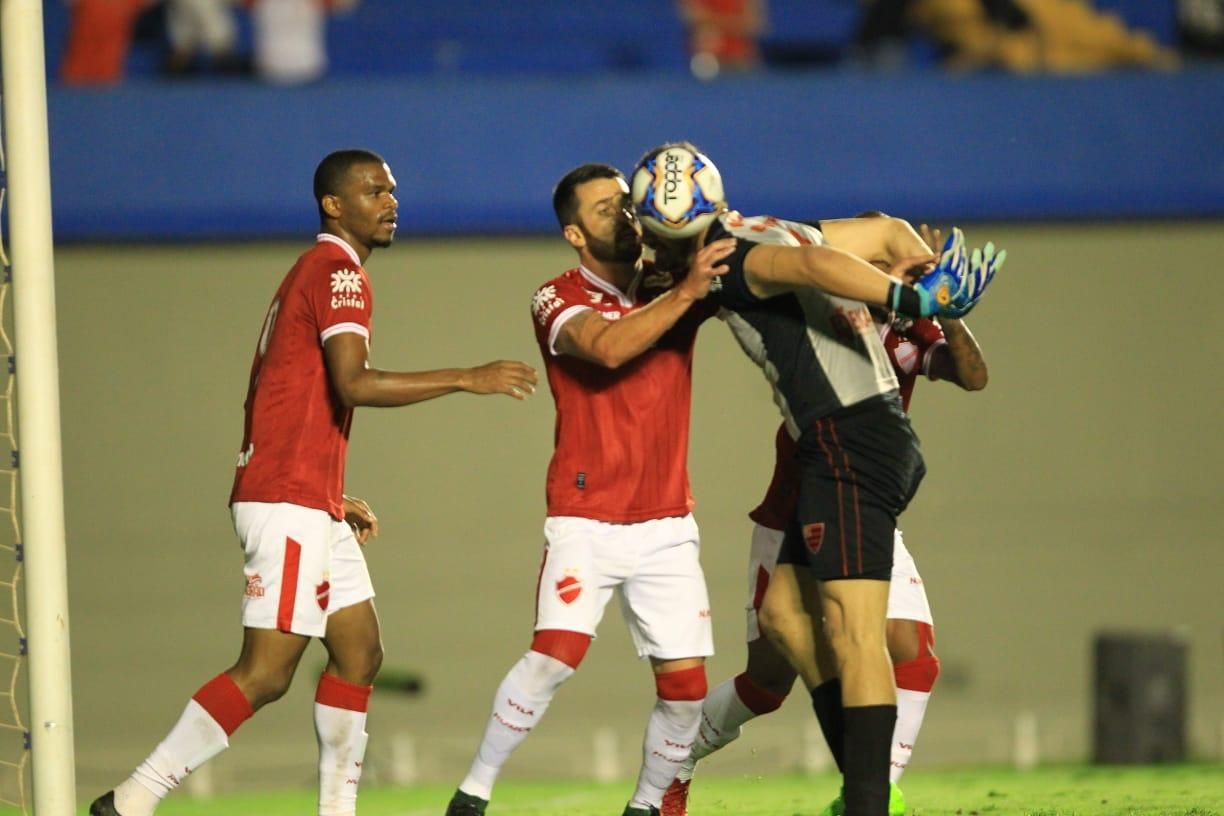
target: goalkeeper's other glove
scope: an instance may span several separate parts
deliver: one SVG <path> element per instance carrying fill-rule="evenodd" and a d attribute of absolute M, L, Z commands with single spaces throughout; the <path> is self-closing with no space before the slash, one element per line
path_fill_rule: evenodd
<path fill-rule="evenodd" d="M 955 298 L 967 288 L 968 264 L 964 244 L 963 231 L 954 227 L 945 242 L 937 265 L 921 276 L 909 287 L 895 283 L 890 290 L 890 305 L 893 310 L 910 317 L 926 317 L 943 313 L 944 309 L 951 307 Z"/>
<path fill-rule="evenodd" d="M 959 319 L 968 314 L 976 305 L 997 272 L 1004 265 L 1007 255 L 1006 250 L 1000 250 L 996 253 L 993 243 L 988 242 L 984 249 L 975 249 L 972 254 L 968 270 L 962 290 L 955 295 L 948 306 L 940 309 L 938 313 L 943 316 Z"/>

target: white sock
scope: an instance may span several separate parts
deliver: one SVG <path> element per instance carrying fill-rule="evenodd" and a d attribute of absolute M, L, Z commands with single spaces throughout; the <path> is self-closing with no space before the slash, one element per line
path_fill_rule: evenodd
<path fill-rule="evenodd" d="M 693 743 L 689 759 L 683 764 L 676 777 L 682 780 L 691 779 L 697 762 L 737 739 L 741 734 L 741 726 L 758 715 L 746 706 L 737 693 L 733 677 L 709 692 L 702 706 L 699 729 Z"/>
<path fill-rule="evenodd" d="M 896 783 L 905 771 L 911 756 L 915 742 L 922 725 L 930 696 L 930 692 L 915 691 L 898 687 L 897 692 L 897 718 L 893 736 L 890 769 L 890 781 Z"/>
<path fill-rule="evenodd" d="M 132 775 L 115 789 L 115 807 L 124 816 L 152 816 L 160 800 L 181 784 L 191 772 L 228 747 L 228 740 L 225 731 L 196 700 L 191 699 L 179 720 L 166 737 Z"/>
<path fill-rule="evenodd" d="M 678 770 L 689 756 L 701 722 L 702 700 L 670 700 L 658 699 L 649 719 L 643 746 L 643 763 L 633 796 L 629 803 L 631 807 L 659 807 L 664 793 L 677 775 Z"/>
<path fill-rule="evenodd" d="M 319 749 L 319 795 L 318 816 L 354 816 L 356 812 L 356 801 L 368 736 L 364 731 L 368 713 L 325 705 L 316 702 L 314 706 L 314 720 Z"/>
<path fill-rule="evenodd" d="M 460 788 L 463 792 L 488 800 L 499 772 L 512 753 L 541 719 L 560 685 L 574 673 L 574 669 L 554 658 L 535 651 L 528 651 L 511 669 L 497 690 L 491 715 L 475 759 Z"/>

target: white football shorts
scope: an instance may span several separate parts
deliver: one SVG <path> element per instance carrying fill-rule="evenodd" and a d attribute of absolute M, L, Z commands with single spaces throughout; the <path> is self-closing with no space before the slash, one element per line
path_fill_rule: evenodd
<path fill-rule="evenodd" d="M 536 630 L 565 630 L 594 636 L 608 602 L 615 593 L 639 656 L 667 660 L 713 655 L 711 614 L 704 574 L 699 561 L 700 542 L 696 523 L 691 514 L 624 525 L 576 517 L 549 517 L 545 524 L 545 551 L 538 584 Z"/>
<path fill-rule="evenodd" d="M 902 533 L 899 529 L 894 532 L 893 565 L 890 580 L 887 615 L 889 619 L 914 620 L 933 625 L 933 620 L 923 583 L 913 558 L 904 543 Z M 757 613 L 777 563 L 785 533 L 754 523 L 750 552 L 748 576 L 747 641 L 751 642 L 761 637 Z"/>
<path fill-rule="evenodd" d="M 235 529 L 244 549 L 246 586 L 242 607 L 243 627 L 278 630 L 313 637 L 324 637 L 328 614 L 374 597 L 374 591 L 362 549 L 348 524 L 333 518 L 325 511 L 286 503 L 235 502 L 231 509 Z"/>

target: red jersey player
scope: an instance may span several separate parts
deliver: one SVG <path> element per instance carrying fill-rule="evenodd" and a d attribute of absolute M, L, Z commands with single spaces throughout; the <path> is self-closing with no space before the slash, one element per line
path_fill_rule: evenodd
<path fill-rule="evenodd" d="M 712 690 L 704 703 L 702 724 L 690 755 L 664 799 L 663 816 L 685 816 L 689 785 L 698 761 L 739 738 L 742 724 L 779 708 L 798 674 L 761 633 L 758 615 L 781 549 L 785 529 L 793 520 L 798 493 L 798 472 L 795 457 L 796 444 L 783 424 L 775 434 L 776 467 L 764 500 L 749 514 L 754 523 L 750 553 L 747 616 L 748 659 L 745 671 Z M 933 620 L 921 577 L 898 529 L 894 535 L 894 550 L 887 611 L 887 640 L 897 687 L 898 714 L 892 741 L 890 814 L 904 814 L 906 805 L 896 784 L 907 766 L 939 668 L 934 646 Z M 907 412 L 917 377 L 950 381 L 969 391 L 981 390 L 987 384 L 987 368 L 978 344 L 963 321 L 952 319 L 907 318 L 873 307 L 872 314 L 898 383 L 903 407 Z M 836 683 L 837 672 L 826 647 L 820 650 L 822 672 L 829 682 Z M 845 808 L 839 797 L 821 816 L 841 816 Z M 941 243 L 937 230 L 933 235 L 923 226 L 923 237 L 933 248 Z M 822 686 L 821 694 L 840 693 L 831 686 Z M 813 627 L 817 640 L 824 640 L 820 626 Z"/>
<path fill-rule="evenodd" d="M 645 734 L 644 763 L 626 814 L 654 814 L 692 740 L 706 689 L 704 658 L 712 653 L 710 614 L 686 467 L 693 344 L 698 326 L 712 311 L 702 302 L 713 276 L 726 270 L 716 263 L 733 248 L 735 240 L 716 241 L 699 254 L 685 277 L 676 284 L 641 261 L 641 228 L 627 205 L 628 187 L 621 173 L 608 165 L 590 164 L 574 169 L 559 182 L 552 201 L 564 236 L 578 254 L 580 265 L 538 287 L 532 301 L 533 322 L 556 406 L 555 449 L 548 471 L 544 558 L 538 582 L 535 631 L 530 649 L 511 669 L 497 690 L 491 715 L 472 766 L 447 807 L 448 816 L 476 816 L 484 812 L 500 769 L 543 715 L 556 691 L 581 663 L 609 600 L 619 592 L 637 652 L 651 660 L 658 697 Z"/>
<path fill-rule="evenodd" d="M 353 816 L 367 736 L 365 731 L 367 703 L 382 656 L 373 589 L 361 547 L 378 530 L 376 518 L 363 501 L 343 495 L 345 455 L 354 406 L 403 406 L 458 391 L 526 398 L 534 389 L 535 373 L 526 363 L 499 361 L 476 368 L 410 372 L 381 371 L 368 365 L 373 295 L 363 265 L 374 248 L 390 246 L 396 229 L 395 181 L 382 157 L 365 150 L 342 150 L 326 156 L 315 171 L 314 190 L 322 227 L 315 246 L 300 257 L 276 292 L 259 335 L 245 407 L 245 428 L 231 498 L 232 517 L 245 554 L 244 635 L 239 661 L 197 690 L 173 729 L 131 777 L 92 803 L 90 816 L 151 816 L 161 799 L 195 769 L 228 746 L 228 738 L 254 711 L 285 694 L 310 638 L 321 637 L 329 658 L 318 684 L 313 716 L 319 745 L 319 816 Z"/>

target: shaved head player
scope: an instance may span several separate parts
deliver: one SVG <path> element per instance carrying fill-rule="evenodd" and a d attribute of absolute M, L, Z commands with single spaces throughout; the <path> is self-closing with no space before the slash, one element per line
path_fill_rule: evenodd
<path fill-rule="evenodd" d="M 396 183 L 385 160 L 366 150 L 341 150 L 325 156 L 314 173 L 314 194 L 321 221 L 315 244 L 298 259 L 275 293 L 258 337 L 245 406 L 245 426 L 230 500 L 233 522 L 245 554 L 242 649 L 236 663 L 198 688 L 172 730 L 130 777 L 92 803 L 90 816 L 151 816 L 162 799 L 198 767 L 229 746 L 229 737 L 252 713 L 285 694 L 310 639 L 321 638 L 329 658 L 317 686 L 313 716 L 319 747 L 319 816 L 353 816 L 366 741 L 366 714 L 372 685 L 382 659 L 379 625 L 362 545 L 379 529 L 367 503 L 343 494 L 346 451 L 354 406 L 403 406 L 460 391 L 524 398 L 534 391 L 535 371 L 523 362 L 496 361 L 476 368 L 407 372 L 386 371 L 369 366 L 373 296 L 364 264 L 374 249 L 391 245 L 397 226 Z"/>

